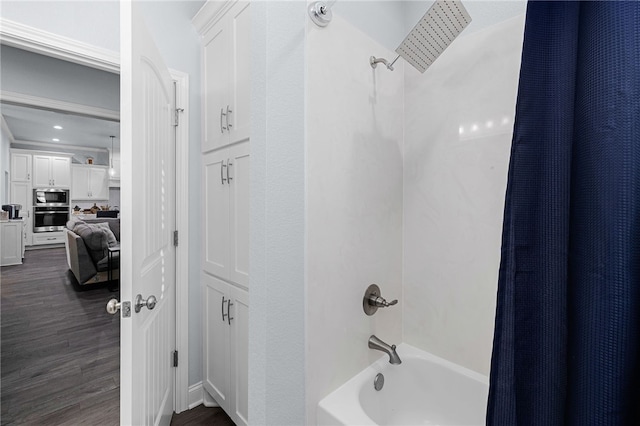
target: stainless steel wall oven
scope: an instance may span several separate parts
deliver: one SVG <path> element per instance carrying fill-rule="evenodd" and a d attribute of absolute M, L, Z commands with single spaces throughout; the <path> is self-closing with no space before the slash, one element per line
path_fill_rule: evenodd
<path fill-rule="evenodd" d="M 49 189 L 33 189 L 34 211 L 33 233 L 62 231 L 66 223 L 69 219 L 69 190 L 53 188 Z"/>

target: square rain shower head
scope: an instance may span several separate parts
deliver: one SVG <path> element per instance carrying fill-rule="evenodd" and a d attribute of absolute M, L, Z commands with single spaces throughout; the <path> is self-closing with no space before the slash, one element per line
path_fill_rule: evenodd
<path fill-rule="evenodd" d="M 471 17 L 461 2 L 457 0 L 437 0 L 407 36 L 396 50 L 396 52 L 419 71 L 423 73 L 468 25 L 471 21 Z"/>

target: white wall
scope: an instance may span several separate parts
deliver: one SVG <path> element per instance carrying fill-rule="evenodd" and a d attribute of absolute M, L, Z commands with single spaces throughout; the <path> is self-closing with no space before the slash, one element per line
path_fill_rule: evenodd
<path fill-rule="evenodd" d="M 383 66 L 373 70 L 368 61 L 370 55 L 391 57 L 393 53 L 337 13 L 326 29 L 309 24 L 307 36 L 307 130 L 306 135 L 307 157 L 307 328 L 306 335 L 307 357 L 307 424 L 315 424 L 317 403 L 322 398 L 384 354 L 367 348 L 368 337 L 373 334 L 390 344 L 399 344 L 402 340 L 402 303 L 392 308 L 381 309 L 373 316 L 367 316 L 362 309 L 363 294 L 370 284 L 377 283 L 388 300 L 402 299 L 402 212 L 403 64 L 392 73 Z"/>
<path fill-rule="evenodd" d="M 463 37 L 453 43 L 423 75 L 407 65 L 406 72 L 404 195 L 404 341 L 484 374 L 489 372 L 493 332 L 501 240 L 503 210 L 521 54 L 524 16 L 522 15 Z"/>
<path fill-rule="evenodd" d="M 305 26 L 308 18 L 305 1 L 258 1 L 251 4 L 252 27 L 251 32 L 252 53 L 251 80 L 251 208 L 250 219 L 251 237 L 249 347 L 249 417 L 252 425 L 305 425 L 305 208 Z"/>
<path fill-rule="evenodd" d="M 2 90 L 96 107 L 119 111 L 120 107 L 119 80 L 119 75 L 91 68 L 7 46 L 0 46 L 0 53 L 2 60 L 0 64 L 0 82 Z"/>

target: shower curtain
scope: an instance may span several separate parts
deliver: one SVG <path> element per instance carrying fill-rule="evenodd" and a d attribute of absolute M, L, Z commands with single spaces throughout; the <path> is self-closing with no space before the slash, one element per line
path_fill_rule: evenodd
<path fill-rule="evenodd" d="M 555 2 L 531 1 L 528 6 L 504 217 L 502 248 L 487 417 L 487 425 L 521 426 L 526 425 L 634 425 L 640 423 L 640 2 L 622 1 Z"/>

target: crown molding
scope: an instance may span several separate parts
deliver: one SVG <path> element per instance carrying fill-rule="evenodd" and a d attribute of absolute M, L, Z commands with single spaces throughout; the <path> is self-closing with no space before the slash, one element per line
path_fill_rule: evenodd
<path fill-rule="evenodd" d="M 113 73 L 120 74 L 120 57 L 119 53 L 45 31 L 0 17 L 0 43 L 4 45 L 18 48 L 40 54 Z"/>
<path fill-rule="evenodd" d="M 16 140 L 12 143 L 15 145 L 23 145 L 36 146 L 41 147 L 48 148 L 47 153 L 56 152 L 50 150 L 61 149 L 80 151 L 96 152 L 105 153 L 109 153 L 109 148 L 101 148 L 67 144 L 63 144 L 44 142 L 33 141 L 23 140 Z M 13 148 L 15 149 L 26 150 L 30 150 L 25 148 Z M 72 155 L 67 153 L 63 153 L 66 155 Z"/>
<path fill-rule="evenodd" d="M 120 112 L 118 111 L 89 106 L 30 95 L 14 92 L 4 91 L 0 90 L 0 103 L 12 105 L 23 106 L 57 112 L 69 113 L 80 116 L 95 118 L 111 121 L 120 122 Z"/>

